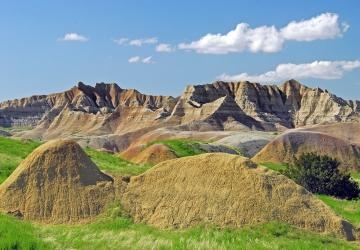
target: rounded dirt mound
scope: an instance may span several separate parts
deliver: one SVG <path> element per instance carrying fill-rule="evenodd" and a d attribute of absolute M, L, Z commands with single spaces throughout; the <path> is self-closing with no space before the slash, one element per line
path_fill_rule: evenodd
<path fill-rule="evenodd" d="M 17 168 L 13 173 L 0 187 L 0 210 L 10 213 L 15 213 L 26 219 L 42 222 L 51 223 L 77 222 L 97 215 L 102 212 L 107 203 L 114 199 L 114 194 L 113 179 L 100 171 L 95 164 L 91 161 L 78 144 L 72 141 L 64 140 L 59 140 L 46 143 L 38 148 L 25 159 Z"/>
<path fill-rule="evenodd" d="M 294 160 L 294 156 L 298 156 L 304 153 L 314 153 L 322 155 L 327 155 L 337 159 L 340 163 L 342 168 L 347 170 L 358 171 L 360 170 L 360 149 L 359 147 L 341 139 L 321 133 L 315 132 L 295 131 L 286 133 L 276 138 L 264 147 L 253 159 L 255 161 L 260 163 L 263 162 L 290 163 Z"/>
<path fill-rule="evenodd" d="M 139 164 L 155 164 L 168 160 L 178 158 L 176 154 L 167 146 L 163 144 L 154 144 L 146 148 L 130 160 L 133 162 Z"/>
<path fill-rule="evenodd" d="M 124 151 L 123 151 L 119 154 L 121 158 L 126 159 L 124 160 L 132 161 L 133 157 L 134 158 L 144 150 L 146 146 L 144 145 L 136 145 L 128 148 Z"/>
<path fill-rule="evenodd" d="M 325 124 L 314 125 L 298 129 L 301 131 L 303 130 L 306 131 L 319 132 L 327 134 L 331 136 L 336 137 L 354 144 L 356 144 L 360 146 L 360 123 L 358 122 L 341 122 L 337 123 Z"/>
<path fill-rule="evenodd" d="M 257 224 L 276 220 L 281 221 L 316 232 L 332 233 L 339 237 L 351 240 L 355 239 L 355 230 L 351 224 L 343 220 L 321 201 L 303 188 L 281 174 L 257 166 L 251 161 L 243 157 L 220 153 L 214 153 L 182 158 L 162 162 L 140 176 L 131 178 L 122 198 L 123 205 L 136 222 L 145 222 L 160 228 L 184 228 L 208 223 L 216 226 L 234 228 L 249 224 Z"/>

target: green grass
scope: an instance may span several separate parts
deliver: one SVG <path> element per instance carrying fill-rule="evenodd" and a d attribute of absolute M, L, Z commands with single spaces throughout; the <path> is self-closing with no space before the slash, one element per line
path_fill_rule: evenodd
<path fill-rule="evenodd" d="M 40 238 L 39 233 L 34 226 L 29 223 L 18 220 L 12 217 L 6 215 L 0 214 L 0 249 L 5 250 L 10 249 L 8 250 L 17 249 L 50 249 L 50 245 L 42 240 Z"/>
<path fill-rule="evenodd" d="M 97 249 L 180 249 L 279 249 L 360 249 L 360 245 L 356 243 L 335 239 L 329 236 L 312 233 L 298 229 L 287 224 L 273 221 L 265 224 L 244 227 L 243 229 L 223 229 L 201 226 L 183 230 L 160 230 L 147 225 L 133 223 L 131 219 L 126 216 L 118 204 L 113 204 L 106 212 L 94 222 L 86 224 L 70 225 L 35 225 L 4 215 L 0 215 L 0 249 L 84 249 L 88 250 Z"/>
<path fill-rule="evenodd" d="M 27 140 L 20 140 L 8 138 L 0 137 L 0 184 L 12 173 L 22 160 L 36 148 L 40 145 L 40 142 Z"/>
<path fill-rule="evenodd" d="M 351 173 L 351 178 L 357 182 L 358 182 L 360 186 L 360 173 Z"/>
<path fill-rule="evenodd" d="M 42 237 L 55 248 L 62 249 L 145 249 L 212 249 L 360 249 L 353 243 L 339 240 L 326 236 L 307 232 L 283 223 L 273 222 L 241 229 L 220 229 L 213 227 L 199 227 L 183 230 L 161 230 L 142 224 L 135 224 L 130 219 L 123 216 L 116 216 L 107 215 L 107 217 L 102 218 L 90 224 L 72 226 L 66 225 L 37 227 Z"/>
<path fill-rule="evenodd" d="M 0 249 L 84 249 L 88 250 L 95 249 L 360 249 L 359 245 L 325 236 L 304 231 L 283 223 L 275 222 L 238 229 L 219 229 L 212 227 L 200 227 L 184 230 L 160 230 L 146 225 L 133 223 L 122 211 L 119 205 L 114 204 L 108 211 L 94 222 L 88 224 L 74 225 L 36 225 L 21 221 L 6 215 L 0 215 Z M 14 170 L 18 163 L 24 158 L 35 148 L 40 145 L 40 142 L 18 140 L 0 137 L 0 170 L 7 175 Z M 101 169 L 107 172 L 124 175 L 130 175 L 142 173 L 151 166 L 140 166 L 121 159 L 115 155 L 86 148 L 86 152 Z M 360 204 L 354 201 L 341 201 L 324 196 L 320 198 L 342 216 L 355 224 L 360 226 L 359 211 Z M 182 156 L 187 156 L 201 153 L 194 147 L 187 148 L 188 145 L 195 145 L 200 142 L 179 140 L 164 140 L 165 144 Z M 262 164 L 267 167 L 277 170 L 284 168 L 277 164 Z M 8 170 L 4 167 L 6 163 L 10 164 Z"/>
<path fill-rule="evenodd" d="M 288 165 L 280 163 L 276 163 L 266 162 L 267 163 L 263 163 L 259 164 L 261 165 L 268 168 L 278 172 L 282 170 L 284 170 L 288 167 L 286 166 Z"/>
<path fill-rule="evenodd" d="M 116 175 L 136 175 L 140 174 L 144 172 L 152 166 L 150 165 L 140 165 L 132 163 L 121 158 L 117 155 L 113 155 L 108 153 L 95 150 L 90 148 L 86 148 L 85 151 L 95 164 L 102 170 L 108 173 Z"/>
<path fill-rule="evenodd" d="M 316 196 L 320 199 L 330 207 L 339 215 L 346 219 L 358 227 L 360 227 L 360 200 L 344 200 L 338 199 L 325 195 L 318 195 Z"/>
<path fill-rule="evenodd" d="M 197 141 L 193 140 L 177 139 L 170 139 L 168 140 L 160 140 L 154 141 L 148 144 L 147 146 L 149 146 L 155 144 L 163 144 L 167 146 L 172 150 L 173 150 L 175 154 L 179 157 L 183 157 L 196 155 L 201 154 L 206 152 L 204 151 L 199 148 L 199 144 L 204 142 Z"/>

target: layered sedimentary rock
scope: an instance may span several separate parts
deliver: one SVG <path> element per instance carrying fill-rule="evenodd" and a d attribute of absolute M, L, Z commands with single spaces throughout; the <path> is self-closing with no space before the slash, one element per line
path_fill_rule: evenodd
<path fill-rule="evenodd" d="M 29 132 L 18 133 L 18 136 L 26 138 L 50 139 L 68 137 L 84 142 L 89 141 L 93 145 L 119 150 L 124 149 L 128 146 L 123 143 L 128 138 L 134 138 L 161 127 L 173 127 L 179 130 L 214 131 L 214 130 L 237 131 L 259 130 L 272 131 L 328 122 L 360 121 L 360 108 L 359 101 L 346 101 L 332 94 L 325 90 L 309 88 L 294 80 L 290 80 L 279 86 L 273 85 L 261 85 L 257 83 L 243 82 L 216 82 L 204 85 L 189 85 L 179 98 L 145 95 L 135 90 L 122 89 L 117 84 L 96 84 L 94 88 L 81 83 L 66 92 L 44 96 L 36 96 L 0 103 L 0 126 L 30 126 L 35 128 Z M 111 137 L 111 145 L 106 145 L 107 137 Z M 116 142 L 121 141 L 121 145 Z"/>
<path fill-rule="evenodd" d="M 232 82 L 216 82 L 212 84 L 188 86 L 175 107 L 169 119 L 177 121 L 181 123 L 187 123 L 198 120 L 193 118 L 198 117 L 212 121 L 219 127 L 223 129 L 238 129 L 244 126 L 260 130 L 266 130 L 297 127 L 312 124 L 316 124 L 324 122 L 333 122 L 359 120 L 359 110 L 357 101 L 346 101 L 326 91 L 317 88 L 313 89 L 305 86 L 294 80 L 290 80 L 280 86 L 272 85 L 261 85 L 257 83 L 243 82 L 234 83 Z"/>

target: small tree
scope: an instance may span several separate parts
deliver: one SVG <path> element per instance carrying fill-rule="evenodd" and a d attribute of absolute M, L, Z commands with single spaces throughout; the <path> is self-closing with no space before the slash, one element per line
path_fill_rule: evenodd
<path fill-rule="evenodd" d="M 283 173 L 300 185 L 304 187 L 309 191 L 313 193 L 324 194 L 333 196 L 344 199 L 353 199 L 359 197 L 360 191 L 357 182 L 351 180 L 350 175 L 341 173 L 338 168 L 339 164 L 338 161 L 327 156 L 321 156 L 313 153 L 303 154 L 290 165 Z"/>

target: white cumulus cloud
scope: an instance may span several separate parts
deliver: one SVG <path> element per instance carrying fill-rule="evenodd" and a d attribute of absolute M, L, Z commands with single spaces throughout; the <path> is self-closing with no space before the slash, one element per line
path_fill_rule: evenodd
<path fill-rule="evenodd" d="M 130 57 L 128 60 L 129 63 L 138 63 L 151 64 L 156 63 L 152 60 L 152 56 L 147 57 L 143 58 L 142 58 L 139 56 L 133 56 L 135 57 Z"/>
<path fill-rule="evenodd" d="M 156 51 L 159 52 L 163 52 L 167 53 L 175 51 L 174 50 L 174 49 L 170 44 L 160 43 L 162 44 L 158 44 L 156 47 Z"/>
<path fill-rule="evenodd" d="M 330 13 L 325 13 L 307 20 L 297 21 L 293 21 L 281 29 L 278 29 L 274 26 L 263 26 L 252 28 L 246 23 L 240 23 L 232 30 L 225 34 L 208 34 L 195 41 L 188 43 L 182 43 L 178 45 L 179 49 L 189 50 L 193 50 L 198 53 L 213 54 L 241 53 L 239 52 L 249 51 L 254 53 L 259 52 L 273 53 L 281 50 L 285 41 L 289 40 L 302 41 L 310 41 L 322 39 L 329 39 L 341 36 L 349 27 L 349 25 L 345 23 L 340 24 L 338 14 Z"/>
<path fill-rule="evenodd" d="M 246 73 L 242 73 L 234 75 L 223 74 L 217 78 L 220 80 L 227 81 L 242 81 L 246 80 L 256 82 L 264 83 L 268 83 L 291 79 L 295 78 L 296 79 L 314 78 L 315 79 L 338 79 L 342 78 L 344 73 L 355 69 L 360 67 L 360 60 L 356 60 L 354 61 L 315 61 L 310 63 L 300 64 L 294 64 L 290 63 L 284 64 L 279 64 L 275 70 L 269 71 L 262 74 L 253 75 Z"/>
<path fill-rule="evenodd" d="M 346 24 L 339 25 L 339 17 L 337 14 L 329 13 L 325 13 L 315 17 L 311 18 L 311 19 L 298 22 L 294 21 L 290 22 L 287 26 L 281 29 L 281 33 L 286 40 L 307 41 L 311 41 L 321 39 L 329 39 L 334 38 L 340 36 L 343 32 L 347 30 L 349 26 Z"/>
<path fill-rule="evenodd" d="M 68 33 L 64 35 L 64 37 L 59 39 L 59 40 L 64 41 L 82 42 L 85 42 L 89 40 L 88 38 L 84 36 L 77 33 Z"/>

